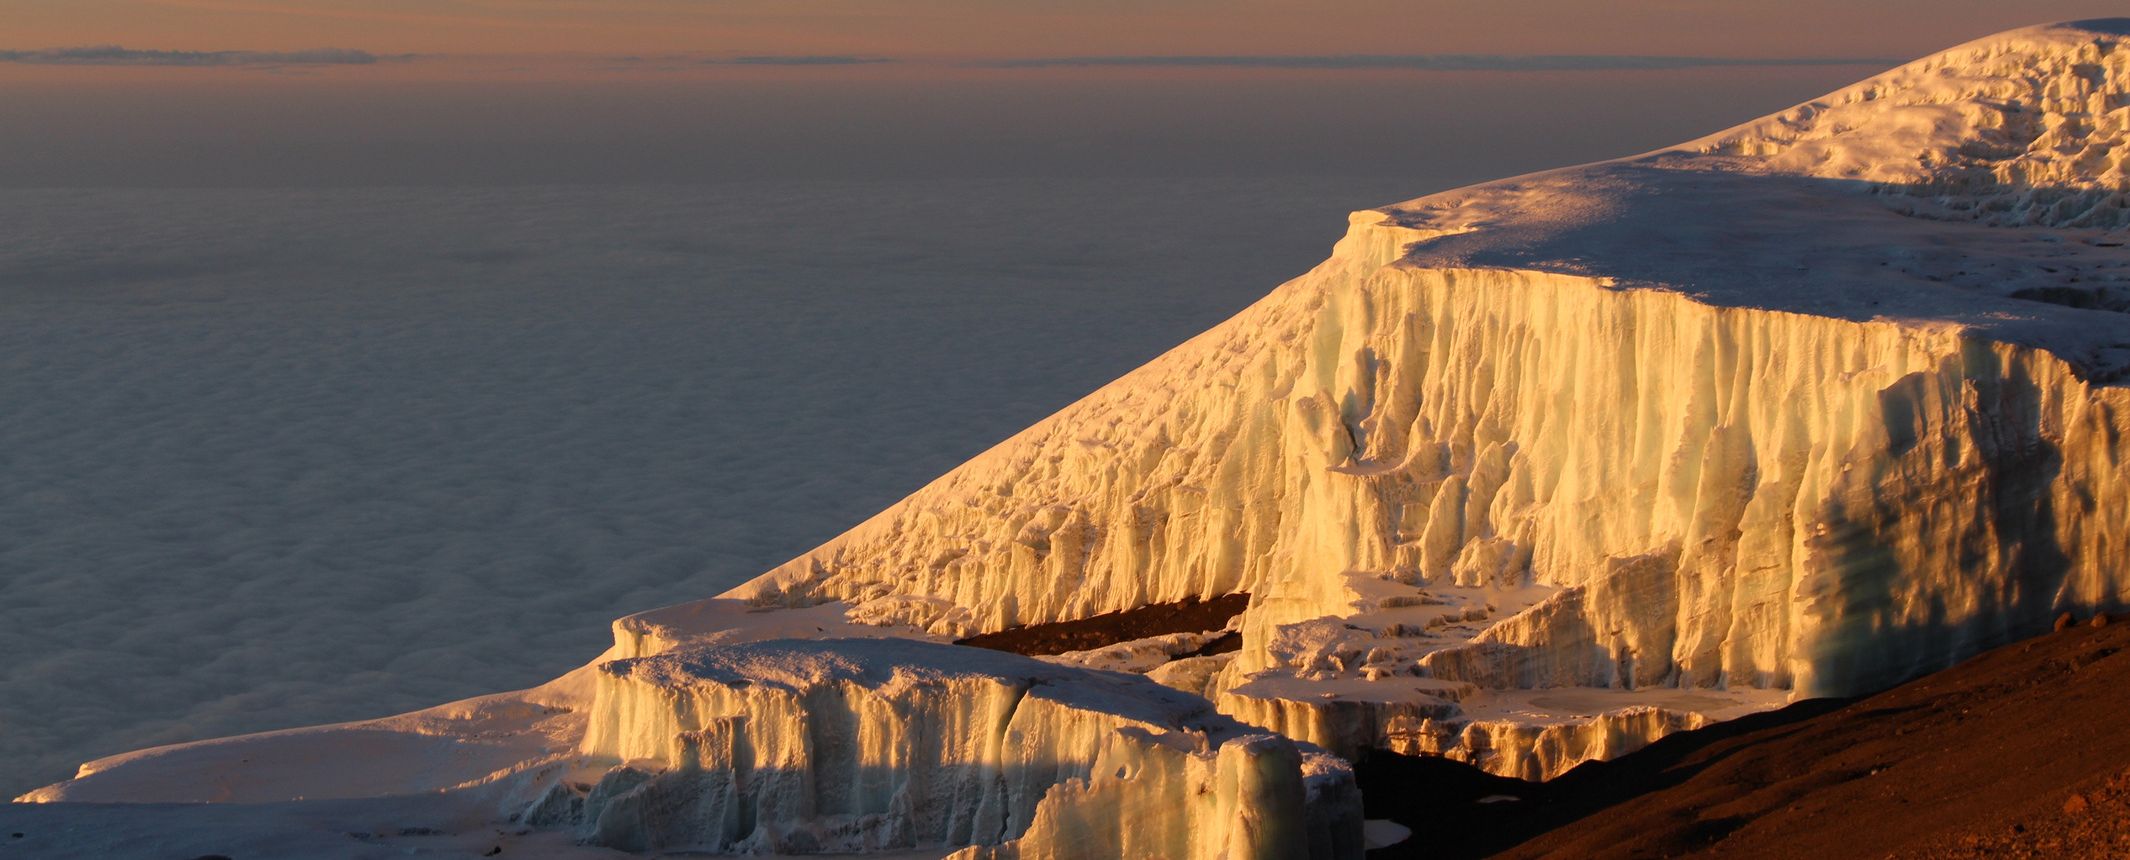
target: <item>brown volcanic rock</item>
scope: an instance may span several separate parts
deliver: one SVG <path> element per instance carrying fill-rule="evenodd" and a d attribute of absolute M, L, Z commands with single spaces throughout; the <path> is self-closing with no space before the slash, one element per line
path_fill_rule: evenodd
<path fill-rule="evenodd" d="M 1157 604 L 1070 621 L 1021 626 L 958 640 L 955 644 L 1036 656 L 1099 648 L 1123 642 L 1175 633 L 1195 633 L 1217 631 L 1247 608 L 1250 595 L 1239 592 L 1202 601 L 1193 599 L 1175 603 Z M 1229 651 L 1239 640 L 1237 642 L 1220 642 Z"/>
<path fill-rule="evenodd" d="M 1546 784 L 1473 781 L 1463 796 L 1442 796 L 1461 774 L 1442 774 L 1440 764 L 1384 756 L 1362 763 L 1361 778 L 1371 816 L 1400 819 L 1416 829 L 1409 843 L 1371 856 L 1482 856 L 1570 858 L 1715 857 L 2130 857 L 2130 734 L 2116 730 L 2130 706 L 2130 624 L 2082 625 L 1989 652 L 1949 669 L 1855 702 L 1816 701 L 1670 738 L 1620 760 L 1587 765 Z M 1520 797 L 1519 801 L 1477 805 L 1478 791 Z M 1408 788 L 1434 801 L 1426 811 L 1398 796 Z"/>

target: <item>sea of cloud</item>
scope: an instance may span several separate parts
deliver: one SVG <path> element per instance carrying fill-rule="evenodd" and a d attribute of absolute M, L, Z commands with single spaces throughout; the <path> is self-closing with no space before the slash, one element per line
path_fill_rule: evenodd
<path fill-rule="evenodd" d="M 83 760 L 153 744 L 387 714 L 542 681 L 598 654 L 614 616 L 714 594 L 837 533 L 964 459 L 1240 308 L 1324 256 L 1350 210 L 1388 201 L 1376 179 L 737 182 L 658 188 L 0 191 L 0 458 L 0 796 L 65 777 Z"/>

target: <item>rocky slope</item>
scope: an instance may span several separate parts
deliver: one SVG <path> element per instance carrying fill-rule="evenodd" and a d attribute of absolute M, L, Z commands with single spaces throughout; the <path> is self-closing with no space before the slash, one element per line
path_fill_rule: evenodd
<path fill-rule="evenodd" d="M 1490 776 L 1438 760 L 1378 757 L 1361 763 L 1362 782 L 1372 813 L 1391 815 L 1430 837 L 1370 854 L 1374 858 L 1418 857 L 1613 858 L 1668 856 L 1753 857 L 2120 857 L 2130 848 L 2130 737 L 2092 728 L 2119 713 L 2130 671 L 2130 627 L 2120 618 L 2101 628 L 2084 619 L 2062 631 L 2003 647 L 1882 693 L 1857 700 L 1810 700 L 1778 711 L 1664 739 L 1620 760 L 1584 765 L 1546 784 Z"/>

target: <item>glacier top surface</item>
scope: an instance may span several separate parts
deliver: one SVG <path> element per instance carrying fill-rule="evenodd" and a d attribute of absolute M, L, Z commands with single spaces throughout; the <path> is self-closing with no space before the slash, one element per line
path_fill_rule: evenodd
<path fill-rule="evenodd" d="M 2065 22 L 2051 26 L 2049 28 L 2085 31 L 2092 33 L 2125 36 L 2130 36 L 2130 18 L 2116 17 L 2112 18 L 2102 18 Z"/>
<path fill-rule="evenodd" d="M 1656 287 L 1689 293 L 1708 303 L 1871 321 L 1962 326 L 1984 337 L 2049 349 L 2100 381 L 2130 377 L 2130 146 L 2130 18 L 2012 30 L 1927 57 L 1797 107 L 1702 139 L 1645 155 L 1506 179 L 1424 197 L 1379 210 L 1390 224 L 1418 231 L 1404 261 L 1416 266 L 1518 268 L 1615 279 L 1624 287 Z"/>
<path fill-rule="evenodd" d="M 764 685 L 802 695 L 828 686 L 848 684 L 876 690 L 897 690 L 973 682 L 1041 690 L 1044 697 L 1066 705 L 1160 725 L 1200 724 L 1229 729 L 1237 728 L 1214 714 L 1206 700 L 1178 692 L 1136 675 L 1089 670 L 998 651 L 908 639 L 797 639 L 686 647 L 652 656 L 617 660 L 601 665 L 601 671 L 656 686 L 683 687 L 706 684 L 737 688 Z"/>

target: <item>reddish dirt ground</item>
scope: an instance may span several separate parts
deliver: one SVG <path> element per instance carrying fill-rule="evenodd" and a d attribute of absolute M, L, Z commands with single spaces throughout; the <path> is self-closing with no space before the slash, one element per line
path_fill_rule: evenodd
<path fill-rule="evenodd" d="M 1018 627 L 959 640 L 957 644 L 1036 656 L 1096 648 L 1132 640 L 1180 632 L 1197 633 L 1221 629 L 1231 617 L 1241 613 L 1248 605 L 1249 594 L 1224 595 L 1207 601 L 1190 600 L 1177 603 L 1153 605 L 1071 621 Z M 1222 636 L 1200 652 L 1210 654 L 1239 648 L 1239 636 Z"/>
<path fill-rule="evenodd" d="M 1859 701 L 1818 700 L 1668 738 L 1616 761 L 1589 764 L 1544 785 L 1498 778 L 1447 761 L 1380 755 L 1359 763 L 1369 817 L 1395 819 L 1415 830 L 1408 842 L 1372 853 L 1371 857 L 1633 858 L 1683 856 L 1797 858 L 2130 858 L 2130 627 L 2120 618 L 2097 628 L 2089 622 L 1997 650 Z"/>

